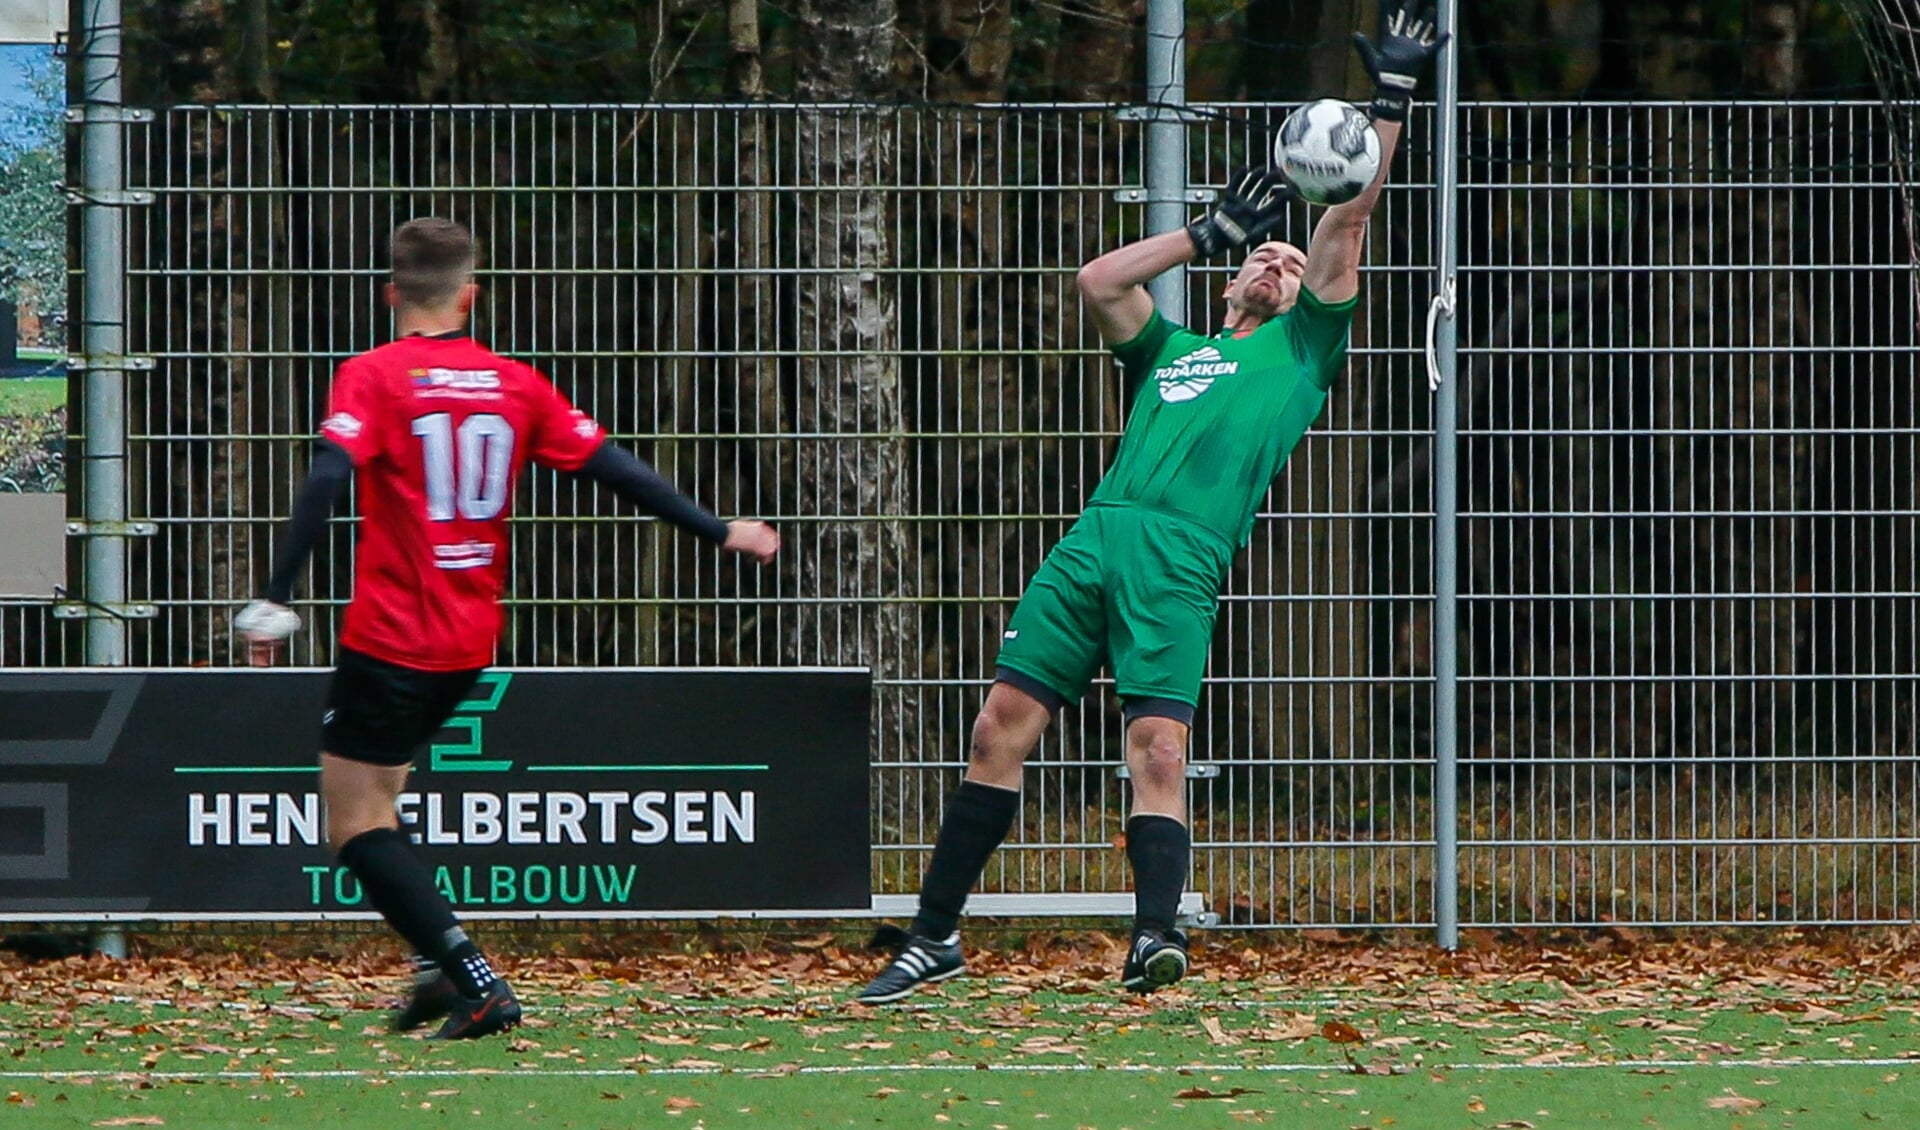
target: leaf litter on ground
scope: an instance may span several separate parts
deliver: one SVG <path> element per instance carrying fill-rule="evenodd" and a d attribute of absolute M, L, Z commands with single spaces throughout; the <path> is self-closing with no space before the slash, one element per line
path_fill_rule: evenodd
<path fill-rule="evenodd" d="M 684 936 L 579 937 L 567 953 L 499 951 L 500 964 L 532 1003 L 528 1024 L 504 1047 L 527 1060 L 584 1061 L 581 1038 L 616 1037 L 671 1051 L 657 1058 L 626 1045 L 617 1063 L 637 1072 L 669 1064 L 792 1074 L 813 1045 L 852 1052 L 884 1052 L 926 1063 L 1107 1055 L 1104 1044 L 1144 1030 L 1184 1029 L 1191 1041 L 1126 1053 L 1141 1063 L 1246 1055 L 1265 1043 L 1327 1048 L 1333 1069 L 1368 1075 L 1406 1071 L 1406 1062 L 1507 1058 L 1542 1066 L 1599 1062 L 1664 1046 L 1680 1058 L 1786 1055 L 1821 1039 L 1813 1034 L 1892 1014 L 1920 1018 L 1920 940 L 1903 934 L 1778 933 L 1759 945 L 1714 935 L 1668 939 L 1645 933 L 1630 948 L 1581 951 L 1577 937 L 1549 945 L 1476 936 L 1452 955 L 1421 944 L 1197 936 L 1195 964 L 1206 975 L 1149 998 L 1128 998 L 1113 986 L 1125 943 L 1105 933 L 1040 930 L 1007 947 L 977 936 L 969 956 L 971 977 L 923 995 L 907 1010 L 849 1010 L 846 998 L 873 972 L 874 960 L 848 938 L 819 932 L 689 946 Z M 81 1047 L 103 1072 L 247 1070 L 266 1080 L 350 1048 L 376 1048 L 383 1063 L 408 1064 L 420 1043 L 384 1033 L 383 1015 L 407 984 L 399 947 L 376 936 L 314 936 L 306 946 L 277 937 L 211 949 L 172 934 L 140 939 L 140 956 L 120 962 L 81 956 L 36 963 L 0 954 L 0 992 L 11 1006 L 0 1032 L 0 1057 L 27 1066 Z M 1700 1038 L 1715 1016 L 1739 1011 L 1789 1026 L 1754 1045 Z M 1350 1051 L 1362 1046 L 1392 1058 L 1362 1061 Z M 789 979 L 797 956 L 810 963 L 804 979 Z M 15 1089 L 6 1101 L 23 1106 L 31 1097 Z"/>

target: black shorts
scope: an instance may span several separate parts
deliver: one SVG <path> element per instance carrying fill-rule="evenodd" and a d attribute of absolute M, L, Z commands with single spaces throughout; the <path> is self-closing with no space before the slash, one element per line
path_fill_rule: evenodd
<path fill-rule="evenodd" d="M 423 745 L 440 730 L 468 695 L 483 669 L 456 671 L 423 671 L 386 662 L 340 647 L 323 717 L 321 749 L 331 755 L 365 763 L 395 767 L 410 764 Z"/>

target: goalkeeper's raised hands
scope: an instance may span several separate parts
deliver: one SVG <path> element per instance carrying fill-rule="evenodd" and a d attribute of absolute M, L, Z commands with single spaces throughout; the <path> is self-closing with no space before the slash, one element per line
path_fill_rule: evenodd
<path fill-rule="evenodd" d="M 1199 256 L 1208 257 L 1261 241 L 1279 225 L 1296 193 L 1290 182 L 1276 169 L 1248 168 L 1234 173 L 1211 211 L 1187 226 L 1186 231 Z"/>
<path fill-rule="evenodd" d="M 1390 9 L 1385 3 L 1381 9 L 1381 28 L 1377 45 L 1358 31 L 1352 37 L 1357 52 L 1376 86 L 1369 113 L 1376 120 L 1405 122 L 1416 85 L 1451 36 L 1439 34 L 1433 6 L 1419 7 L 1426 0 L 1404 0 L 1404 6 Z"/>

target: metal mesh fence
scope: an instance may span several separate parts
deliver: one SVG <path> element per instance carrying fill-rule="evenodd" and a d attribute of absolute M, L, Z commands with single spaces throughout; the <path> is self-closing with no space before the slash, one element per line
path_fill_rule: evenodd
<path fill-rule="evenodd" d="M 1420 356 L 1434 236 L 1429 122 L 1416 118 L 1376 222 L 1348 368 L 1324 418 L 1284 471 L 1228 584 L 1194 747 L 1196 884 L 1228 921 L 1253 925 L 1431 925 L 1435 790 L 1460 789 L 1462 923 L 1910 921 L 1914 904 L 1914 321 L 1884 132 L 1871 105 L 1480 105 L 1465 109 L 1461 302 L 1461 639 L 1432 640 L 1431 408 Z M 913 890 L 1014 599 L 1099 477 L 1122 419 L 1116 378 L 1073 289 L 1077 265 L 1140 233 L 1140 128 L 1102 108 L 653 107 L 189 108 L 166 112 L 131 143 L 132 186 L 157 195 L 130 223 L 129 342 L 156 366 L 130 374 L 131 514 L 162 526 L 136 545 L 130 598 L 162 609 L 131 632 L 136 664 L 232 663 L 226 619 L 263 576 L 335 363 L 389 332 L 379 295 L 385 235 L 402 219 L 434 211 L 470 223 L 486 245 L 477 337 L 539 366 L 613 432 L 718 511 L 774 519 L 790 543 L 780 568 L 740 568 L 560 476 L 536 474 L 522 493 L 504 662 L 519 664 L 874 664 L 876 889 Z M 985 889 L 1047 893 L 1126 889 L 1120 708 L 1105 683 L 1046 737 L 1027 778 L 1025 817 Z M 1263 145 L 1285 108 L 1232 105 L 1193 128 L 1191 181 L 1213 185 Z M 352 519 L 341 519 L 310 574 L 298 662 L 324 664 L 350 579 Z M 1460 779 L 1434 779 L 1431 656 L 1457 646 L 1465 679 Z M 32 609 L 0 609 L 8 662 L 77 662 L 76 639 Z M 1191 272 L 1193 321 L 1217 324 L 1228 264 Z M 849 308 L 882 315 L 862 338 L 829 323 Z"/>
<path fill-rule="evenodd" d="M 1471 337 L 1463 392 L 1464 630 L 1463 921 L 1910 921 L 1914 904 L 1913 643 L 1913 323 L 1887 137 L 1877 106 L 1687 105 L 1628 107 L 1478 106 L 1468 133 L 1487 147 L 1465 181 L 1464 303 L 1484 312 Z"/>

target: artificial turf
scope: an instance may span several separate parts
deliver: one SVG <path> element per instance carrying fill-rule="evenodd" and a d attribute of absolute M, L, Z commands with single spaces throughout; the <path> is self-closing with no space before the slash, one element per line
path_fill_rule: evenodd
<path fill-rule="evenodd" d="M 558 1127 L 697 1126 L 1159 1127 L 1269 1125 L 1338 1128 L 1713 1127 L 1717 1130 L 1920 1125 L 1920 1004 L 1901 979 L 1850 973 L 1585 965 L 1578 960 L 1505 969 L 1340 967 L 1319 984 L 1230 963 L 1147 1000 L 1121 994 L 1101 961 L 979 960 L 979 974 L 920 995 L 909 1008 L 877 1010 L 847 1006 L 863 958 L 818 952 L 700 959 L 650 976 L 646 962 L 507 961 L 529 1007 L 529 1023 L 509 1037 L 449 1046 L 384 1031 L 398 969 L 308 961 L 295 981 L 250 977 L 247 962 L 70 963 L 1 969 L 1 1124 L 331 1127 L 515 1124 Z"/>

